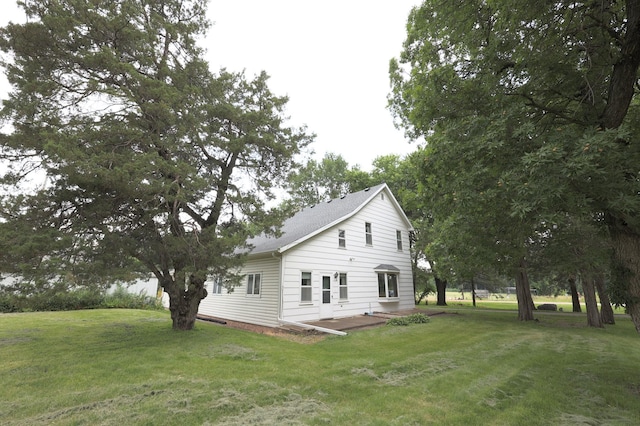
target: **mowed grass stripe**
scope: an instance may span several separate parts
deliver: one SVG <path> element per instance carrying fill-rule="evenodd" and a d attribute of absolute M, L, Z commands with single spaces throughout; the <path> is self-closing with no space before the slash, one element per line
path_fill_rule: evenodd
<path fill-rule="evenodd" d="M 0 315 L 0 423 L 9 425 L 58 424 L 120 425 L 125 424 L 416 424 L 634 424 L 640 416 L 640 340 L 628 318 L 620 317 L 617 324 L 601 330 L 586 328 L 583 315 L 550 314 L 539 317 L 541 322 L 519 323 L 512 312 L 465 310 L 455 314 L 433 316 L 429 323 L 400 327 L 381 327 L 308 341 L 262 335 L 201 322 L 193 332 L 174 332 L 167 312 L 124 310 L 94 310 L 88 311 Z"/>

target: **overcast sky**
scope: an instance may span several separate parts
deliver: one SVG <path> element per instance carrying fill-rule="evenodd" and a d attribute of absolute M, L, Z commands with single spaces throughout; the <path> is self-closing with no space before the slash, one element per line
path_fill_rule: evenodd
<path fill-rule="evenodd" d="M 419 4 L 419 0 L 229 0 L 225 1 L 211 0 L 209 6 L 209 17 L 213 24 L 206 41 L 207 57 L 214 71 L 224 67 L 231 71 L 245 70 L 250 77 L 264 70 L 271 76 L 270 87 L 275 94 L 289 96 L 288 114 L 295 125 L 305 124 L 317 137 L 312 147 L 318 159 L 328 152 L 340 154 L 352 165 L 358 164 L 364 169 L 369 169 L 374 157 L 389 154 L 407 154 L 417 147 L 405 139 L 403 131 L 394 128 L 392 116 L 386 107 L 390 88 L 388 74 L 389 59 L 399 55 L 406 32 L 405 24 L 411 8 Z M 4 0 L 0 26 L 9 21 L 24 21 L 24 16 L 11 0 Z M 6 81 L 0 79 L 0 97 L 7 92 Z"/>

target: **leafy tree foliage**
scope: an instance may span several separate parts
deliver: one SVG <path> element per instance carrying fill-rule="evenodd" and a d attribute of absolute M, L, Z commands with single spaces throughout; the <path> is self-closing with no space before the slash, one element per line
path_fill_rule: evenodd
<path fill-rule="evenodd" d="M 406 45 L 399 59 L 391 62 L 392 89 L 391 104 L 395 115 L 411 135 L 428 137 L 423 181 L 434 195 L 434 222 L 441 231 L 441 245 L 457 268 L 487 263 L 513 269 L 523 284 L 529 261 L 549 239 L 551 230 L 567 228 L 576 221 L 606 228 L 616 259 L 615 301 L 625 303 L 640 333 L 640 208 L 638 170 L 640 159 L 638 107 L 636 85 L 640 60 L 640 0 L 600 2 L 541 1 L 527 2 L 477 0 L 444 2 L 428 0 L 410 13 Z M 520 312 L 521 319 L 530 319 L 528 312 Z"/>
<path fill-rule="evenodd" d="M 8 190 L 1 200 L 2 228 L 16 231 L 2 236 L 3 264 L 18 273 L 62 278 L 69 274 L 87 281 L 137 270 L 151 271 L 168 294 L 174 329 L 192 329 L 199 303 L 206 295 L 205 281 L 210 274 L 227 275 L 234 282 L 233 272 L 244 259 L 236 252 L 251 234 L 277 227 L 283 217 L 276 211 L 267 211 L 264 202 L 273 196 L 272 187 L 282 183 L 294 165 L 294 158 L 311 139 L 304 130 L 288 127 L 283 110 L 288 99 L 271 94 L 265 73 L 248 80 L 242 73 L 211 72 L 196 41 L 207 31 L 206 0 L 81 1 L 77 0 L 19 2 L 29 18 L 27 24 L 10 24 L 0 30 L 1 61 L 13 89 L 3 106 L 2 117 L 12 130 L 1 137 L 2 157 L 13 162 L 1 181 Z M 22 183 L 36 172 L 47 179 L 37 188 Z"/>
<path fill-rule="evenodd" d="M 431 278 L 433 274 L 429 273 L 423 266 L 414 264 L 412 266 L 414 289 L 414 301 L 416 305 L 417 305 L 430 294 L 436 292 L 436 288 L 434 283 L 432 282 Z M 414 253 L 413 249 L 411 253 Z"/>
<path fill-rule="evenodd" d="M 298 206 L 298 209 L 305 206 L 313 205 L 339 197 L 352 191 L 349 178 L 351 173 L 359 171 L 358 167 L 349 168 L 348 162 L 340 155 L 332 153 L 327 153 L 320 162 L 310 158 L 306 164 L 290 174 L 288 187 L 289 191 L 290 199 L 289 203 L 293 206 Z"/>

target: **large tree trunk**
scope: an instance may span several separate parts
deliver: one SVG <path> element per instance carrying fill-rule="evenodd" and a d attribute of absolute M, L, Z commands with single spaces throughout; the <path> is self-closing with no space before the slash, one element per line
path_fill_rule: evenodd
<path fill-rule="evenodd" d="M 624 280 L 621 290 L 624 298 L 627 311 L 630 315 L 637 332 L 640 334 L 640 236 L 631 229 L 624 220 L 610 216 L 609 215 L 608 220 L 614 253 L 615 261 L 625 270 L 620 279 Z"/>
<path fill-rule="evenodd" d="M 417 274 L 416 270 L 415 265 L 412 264 L 412 276 L 413 288 L 414 300 L 414 304 L 417 305 L 419 304 L 421 299 L 422 299 L 422 295 L 418 296 L 417 285 L 417 280 L 416 276 Z"/>
<path fill-rule="evenodd" d="M 189 286 L 185 288 L 184 281 L 171 279 L 167 279 L 163 280 L 163 286 L 165 291 L 169 296 L 169 307 L 171 314 L 173 330 L 193 330 L 197 316 L 198 308 L 201 300 L 207 296 L 207 292 L 205 286 L 205 279 L 193 276 L 189 277 Z"/>
<path fill-rule="evenodd" d="M 603 127 L 611 129 L 619 127 L 623 122 L 635 93 L 634 87 L 637 83 L 638 75 L 638 69 L 640 65 L 640 2 L 636 0 L 628 0 L 625 2 L 626 20 L 625 31 L 621 32 L 623 35 L 619 41 L 620 45 L 620 53 L 613 69 L 609 82 L 607 105 L 603 113 L 602 120 Z"/>
<path fill-rule="evenodd" d="M 435 282 L 437 291 L 437 301 L 436 305 L 441 306 L 447 306 L 446 299 L 446 294 L 447 280 L 443 280 L 441 279 L 436 275 L 434 275 Z"/>
<path fill-rule="evenodd" d="M 593 277 L 589 274 L 582 275 L 582 286 L 585 300 L 587 315 L 587 324 L 591 327 L 603 328 L 603 326 L 598 309 L 595 288 Z"/>
<path fill-rule="evenodd" d="M 471 279 L 471 284 L 472 302 L 473 306 L 476 307 L 476 297 L 475 290 L 476 290 L 475 286 L 475 282 L 473 276 Z"/>
<path fill-rule="evenodd" d="M 534 306 L 530 291 L 530 286 L 527 271 L 526 261 L 522 258 L 516 276 L 516 292 L 518 304 L 518 319 L 522 321 L 534 320 L 533 313 Z"/>
<path fill-rule="evenodd" d="M 640 64 L 640 1 L 635 0 L 625 2 L 626 20 L 624 35 L 620 42 L 620 53 L 612 71 L 609 86 L 607 104 L 602 116 L 601 126 L 607 129 L 613 129 L 621 126 L 627 115 L 628 109 L 635 94 Z M 637 229 L 632 228 L 625 219 L 624 214 L 618 215 L 609 212 L 605 215 L 611 236 L 616 264 L 624 269 L 622 295 L 637 332 L 640 334 L 640 236 Z M 630 173 L 629 179 L 635 181 L 637 177 L 636 173 Z M 635 214 L 631 212 L 631 219 L 635 219 Z"/>
<path fill-rule="evenodd" d="M 576 277 L 572 276 L 568 278 L 568 280 L 569 286 L 572 299 L 572 303 L 573 307 L 572 311 L 575 312 L 581 312 L 581 306 L 577 289 L 575 278 Z"/>
<path fill-rule="evenodd" d="M 600 306 L 601 304 L 600 313 L 601 319 L 603 324 L 615 324 L 615 319 L 613 310 L 606 288 L 604 279 L 604 275 L 601 273 L 596 275 L 594 279 L 596 290 L 600 300 Z"/>

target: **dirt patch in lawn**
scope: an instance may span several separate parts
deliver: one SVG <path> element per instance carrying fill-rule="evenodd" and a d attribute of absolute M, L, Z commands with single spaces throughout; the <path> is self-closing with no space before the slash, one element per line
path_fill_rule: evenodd
<path fill-rule="evenodd" d="M 328 335 L 314 330 L 309 330 L 289 328 L 277 328 L 258 325 L 206 316 L 199 316 L 198 319 L 203 322 L 224 327 L 230 327 L 235 329 L 244 330 L 260 334 L 279 337 L 284 339 L 301 343 L 311 344 L 323 340 Z"/>
<path fill-rule="evenodd" d="M 216 325 L 238 329 L 266 335 L 275 336 L 300 343 L 312 344 L 325 339 L 328 335 L 320 331 L 292 326 L 275 328 L 214 317 L 201 315 L 197 318 L 203 322 L 207 322 Z M 405 311 L 381 313 L 377 311 L 371 315 L 364 315 L 356 317 L 317 321 L 309 324 L 331 329 L 348 331 L 351 330 L 378 327 L 386 324 L 386 319 L 407 316 L 412 314 L 421 313 L 429 316 L 452 315 L 457 315 L 457 312 L 437 311 L 428 311 L 420 309 L 410 309 Z M 375 319 L 379 320 L 362 323 L 355 320 L 359 319 Z"/>

